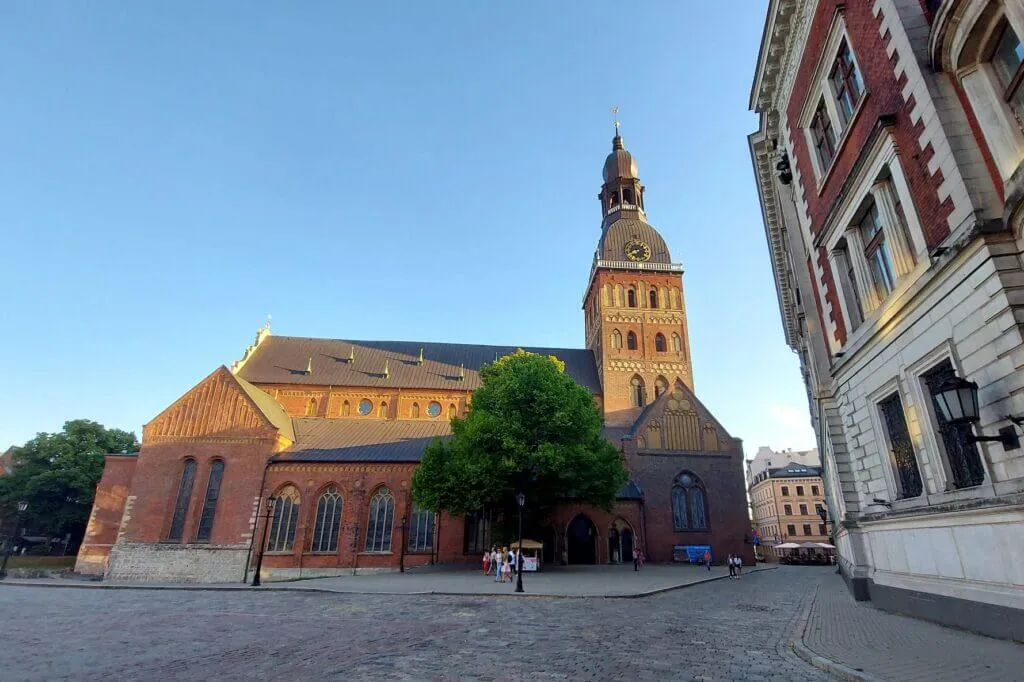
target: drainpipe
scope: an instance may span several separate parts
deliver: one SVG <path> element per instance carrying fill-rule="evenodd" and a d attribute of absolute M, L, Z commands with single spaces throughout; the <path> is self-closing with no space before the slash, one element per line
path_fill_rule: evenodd
<path fill-rule="evenodd" d="M 255 520 L 248 550 L 242 582 L 247 584 L 248 580 L 248 571 L 251 561 L 255 538 L 258 532 L 260 515 L 264 495 L 265 483 L 266 478 L 269 468 L 274 461 L 273 456 L 268 459 L 263 472 L 260 486 Z"/>

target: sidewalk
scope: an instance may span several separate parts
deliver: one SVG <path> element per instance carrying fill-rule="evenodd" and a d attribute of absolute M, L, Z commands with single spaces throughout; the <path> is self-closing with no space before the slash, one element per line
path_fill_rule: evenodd
<path fill-rule="evenodd" d="M 842 679 L 948 682 L 1001 682 L 1024 679 L 1024 645 L 990 638 L 912 618 L 884 612 L 865 602 L 855 602 L 839 575 L 830 575 L 819 582 L 811 602 L 806 609 L 806 625 L 795 634 L 794 649 L 802 658 Z"/>
<path fill-rule="evenodd" d="M 3 581 L 0 585 L 100 589 L 295 591 L 359 594 L 485 596 L 568 598 L 638 598 L 729 577 L 725 566 L 713 566 L 711 571 L 697 565 L 649 565 L 638 572 L 634 572 L 631 565 L 553 567 L 539 573 L 523 573 L 524 594 L 514 593 L 514 584 L 499 583 L 475 570 L 441 570 L 417 569 L 402 573 L 314 578 L 276 582 L 264 582 L 259 589 L 240 583 L 214 584 L 160 583 L 93 581 L 70 579 L 10 579 Z M 776 568 L 759 566 L 744 568 L 744 575 Z"/>

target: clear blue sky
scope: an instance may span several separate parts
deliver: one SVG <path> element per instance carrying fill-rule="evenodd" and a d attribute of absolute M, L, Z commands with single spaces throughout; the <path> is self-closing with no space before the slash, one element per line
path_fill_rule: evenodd
<path fill-rule="evenodd" d="M 785 346 L 745 137 L 757 124 L 747 105 L 766 2 L 749 0 L 567 3 L 261 2 L 86 3 L 71 1 L 6 3 L 0 21 L 0 227 L 5 258 L 0 273 L 0 354 L 5 382 L 0 397 L 0 448 L 61 427 L 66 419 L 87 418 L 140 433 L 142 425 L 213 369 L 239 357 L 269 312 L 278 335 L 582 347 L 581 298 L 599 234 L 601 166 L 613 136 L 609 106 L 621 106 L 622 135 L 638 161 L 651 220 L 684 266 L 697 393 L 747 449 L 813 446 L 796 356 Z"/>

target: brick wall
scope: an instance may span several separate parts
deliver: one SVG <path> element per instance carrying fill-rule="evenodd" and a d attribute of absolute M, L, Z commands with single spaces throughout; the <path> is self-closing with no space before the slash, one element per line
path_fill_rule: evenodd
<path fill-rule="evenodd" d="M 85 534 L 76 559 L 75 571 L 82 574 L 95 575 L 104 575 L 110 551 L 117 539 L 137 460 L 136 455 L 106 455 L 102 477 L 97 485 L 95 498 Z"/>

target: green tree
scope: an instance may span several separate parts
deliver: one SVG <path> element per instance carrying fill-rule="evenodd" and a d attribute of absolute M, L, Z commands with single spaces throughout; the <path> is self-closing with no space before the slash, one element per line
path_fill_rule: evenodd
<path fill-rule="evenodd" d="M 592 395 L 564 372 L 564 364 L 555 357 L 547 357 L 518 350 L 481 369 L 482 386 L 473 392 L 471 409 L 466 417 L 452 419 L 453 437 L 430 444 L 412 479 L 414 501 L 425 508 L 464 516 L 484 507 L 515 511 L 515 493 L 522 489 L 528 496 L 527 509 L 535 521 L 547 514 L 560 500 L 573 499 L 611 510 L 617 492 L 626 482 L 627 474 L 620 452 L 602 435 L 602 419 Z"/>
<path fill-rule="evenodd" d="M 95 488 L 102 474 L 105 453 L 138 452 L 139 444 L 134 433 L 116 429 L 107 429 L 98 423 L 87 420 L 73 420 L 65 423 L 62 431 L 57 433 L 41 433 L 13 451 L 14 468 L 11 474 L 0 477 L 0 514 L 5 519 L 4 532 L 8 532 L 16 514 L 18 501 L 26 501 L 30 504 L 22 519 L 22 526 L 29 529 L 29 534 L 61 536 L 71 532 L 73 541 L 77 541 L 84 532 L 95 494 Z"/>

